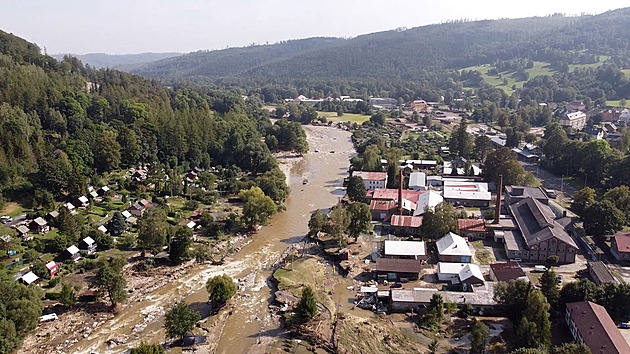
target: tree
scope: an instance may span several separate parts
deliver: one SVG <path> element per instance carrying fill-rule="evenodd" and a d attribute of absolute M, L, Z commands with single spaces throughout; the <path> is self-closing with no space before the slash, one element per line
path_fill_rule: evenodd
<path fill-rule="evenodd" d="M 354 202 L 361 202 L 365 201 L 366 197 L 366 190 L 363 178 L 360 176 L 353 176 L 349 178 L 347 188 L 347 194 L 349 199 Z"/>
<path fill-rule="evenodd" d="M 209 298 L 212 302 L 220 304 L 224 304 L 228 300 L 236 293 L 236 286 L 234 282 L 231 277 L 226 274 L 220 276 L 216 276 L 212 278 L 207 281 L 206 288 L 209 294 Z"/>
<path fill-rule="evenodd" d="M 595 199 L 596 193 L 594 189 L 589 187 L 586 187 L 579 190 L 574 196 L 573 201 L 571 207 L 574 212 L 578 215 L 583 215 L 586 209 L 595 203 Z"/>
<path fill-rule="evenodd" d="M 59 211 L 59 215 L 55 220 L 56 225 L 58 229 L 59 233 L 65 235 L 69 244 L 73 244 L 77 242 L 79 235 L 80 229 L 77 221 L 75 216 L 71 214 L 69 210 L 63 206 L 61 206 L 58 211 Z"/>
<path fill-rule="evenodd" d="M 111 220 L 108 225 L 108 230 L 112 236 L 118 236 L 122 234 L 126 229 L 127 225 L 124 217 L 121 213 L 120 211 L 115 211 L 113 215 Z"/>
<path fill-rule="evenodd" d="M 494 298 L 497 303 L 504 305 L 507 310 L 507 317 L 511 319 L 515 324 L 519 323 L 527 304 L 527 302 L 529 295 L 533 290 L 531 283 L 518 278 L 517 280 L 513 280 L 507 283 L 503 282 L 498 283 L 495 288 Z"/>
<path fill-rule="evenodd" d="M 198 245 L 193 249 L 192 254 L 192 256 L 198 264 L 203 264 L 211 260 L 213 255 L 212 251 L 210 247 L 206 245 Z"/>
<path fill-rule="evenodd" d="M 309 236 L 313 237 L 317 235 L 321 231 L 322 231 L 328 220 L 328 217 L 324 214 L 318 209 L 313 213 L 312 213 L 308 223 L 309 229 Z"/>
<path fill-rule="evenodd" d="M 504 185 L 519 185 L 530 184 L 532 183 L 531 176 L 528 176 L 521 164 L 517 161 L 515 152 L 509 148 L 503 147 L 488 154 L 484 166 L 484 176 L 487 181 L 494 182 L 498 182 L 498 176 L 503 174 Z"/>
<path fill-rule="evenodd" d="M 471 353 L 481 353 L 484 351 L 488 339 L 490 334 L 488 326 L 483 323 L 483 322 L 475 320 L 472 326 L 471 331 Z"/>
<path fill-rule="evenodd" d="M 125 300 L 127 295 L 126 286 L 126 281 L 122 274 L 122 269 L 125 262 L 122 258 L 111 258 L 108 260 L 103 260 L 99 262 L 99 267 L 91 283 L 91 286 L 99 289 L 99 292 L 108 294 L 112 307 L 114 307 Z"/>
<path fill-rule="evenodd" d="M 597 202 L 588 207 L 584 212 L 582 218 L 584 221 L 584 226 L 585 230 L 589 235 L 602 236 L 608 234 L 613 234 L 622 229 L 625 224 L 626 220 L 625 216 L 622 211 L 616 208 L 614 204 L 609 200 L 602 200 L 604 201 Z"/>
<path fill-rule="evenodd" d="M 583 343 L 579 344 L 573 343 L 565 343 L 560 346 L 554 346 L 550 352 L 550 354 L 591 354 L 591 350 Z"/>
<path fill-rule="evenodd" d="M 156 207 L 151 207 L 146 209 L 142 217 L 138 222 L 138 246 L 144 250 L 150 250 L 155 255 L 161 251 L 166 241 L 166 237 L 169 226 L 166 220 L 166 214 L 163 209 Z"/>
<path fill-rule="evenodd" d="M 243 219 L 248 226 L 252 227 L 258 224 L 262 225 L 266 223 L 269 217 L 277 212 L 277 207 L 273 200 L 262 191 L 259 187 L 254 186 L 249 189 L 240 191 L 239 196 L 245 203 L 243 209 Z"/>
<path fill-rule="evenodd" d="M 426 209 L 423 215 L 423 221 L 420 230 L 424 238 L 437 239 L 452 231 L 455 231 L 457 226 L 457 214 L 454 207 L 446 202 L 443 202 L 435 206 L 433 210 L 429 208 Z"/>
<path fill-rule="evenodd" d="M 560 292 L 558 288 L 557 281 L 557 276 L 554 270 L 551 268 L 544 272 L 540 279 L 540 289 L 543 294 L 552 308 L 558 306 L 560 298 Z"/>
<path fill-rule="evenodd" d="M 630 215 L 630 189 L 627 185 L 623 185 L 610 189 L 604 193 L 603 199 L 608 200 L 615 204 L 616 208 L 623 212 L 626 215 Z"/>
<path fill-rule="evenodd" d="M 192 240 L 193 234 L 192 230 L 185 226 L 179 226 L 170 242 L 169 258 L 174 262 L 178 264 L 188 260 L 191 258 L 190 252 L 190 248 L 192 244 Z"/>
<path fill-rule="evenodd" d="M 450 152 L 467 159 L 472 155 L 474 144 L 473 138 L 471 134 L 467 132 L 467 124 L 464 118 L 458 126 L 453 132 L 451 139 L 449 143 Z"/>
<path fill-rule="evenodd" d="M 489 153 L 493 150 L 492 142 L 488 136 L 484 135 L 480 135 L 475 138 L 474 145 L 474 155 L 476 159 L 482 162 L 484 161 Z"/>
<path fill-rule="evenodd" d="M 377 126 L 384 126 L 386 121 L 386 117 L 384 113 L 380 111 L 379 111 L 375 113 L 370 117 L 370 122 Z"/>
<path fill-rule="evenodd" d="M 346 242 L 345 234 L 347 231 L 350 224 L 350 216 L 346 208 L 340 203 L 334 206 L 330 214 L 330 234 L 334 239 L 338 240 L 340 246 L 344 246 Z"/>
<path fill-rule="evenodd" d="M 549 311 L 550 307 L 541 291 L 531 291 L 527 299 L 527 306 L 523 313 L 523 318 L 517 329 L 517 337 L 522 346 L 533 348 L 540 347 L 550 347 L 551 343 L 551 323 L 549 319 Z"/>
<path fill-rule="evenodd" d="M 562 304 L 573 302 L 584 301 L 595 301 L 597 293 L 597 288 L 595 284 L 591 281 L 587 279 L 581 279 L 577 282 L 571 282 L 564 285 L 560 291 L 560 297 Z"/>
<path fill-rule="evenodd" d="M 130 349 L 130 350 L 129 354 L 164 354 L 165 350 L 163 346 L 159 344 L 151 344 L 145 343 L 144 341 L 138 346 Z"/>
<path fill-rule="evenodd" d="M 430 311 L 436 319 L 442 319 L 444 315 L 444 302 L 441 294 L 436 293 L 431 296 L 429 307 Z"/>
<path fill-rule="evenodd" d="M 178 338 L 183 339 L 184 336 L 194 328 L 196 323 L 200 320 L 200 314 L 193 310 L 183 299 L 175 304 L 173 308 L 165 314 L 165 319 L 164 326 L 168 338 Z"/>
<path fill-rule="evenodd" d="M 369 207 L 366 203 L 351 203 L 347 209 L 350 217 L 350 222 L 348 226 L 348 234 L 352 237 L 356 238 L 363 233 L 368 233 L 371 229 L 371 221 L 372 219 Z"/>
<path fill-rule="evenodd" d="M 76 301 L 76 292 L 74 288 L 74 287 L 67 283 L 63 283 L 59 298 L 59 302 L 68 307 L 74 305 Z"/>
<path fill-rule="evenodd" d="M 37 259 L 31 263 L 30 270 L 36 275 L 41 278 L 45 279 L 49 279 L 50 277 L 50 273 L 46 267 L 45 266 L 44 262 L 38 259 Z"/>
<path fill-rule="evenodd" d="M 316 315 L 318 310 L 314 292 L 310 286 L 306 286 L 302 291 L 302 294 L 299 302 L 297 306 L 297 312 L 304 320 L 308 320 L 312 318 Z"/>

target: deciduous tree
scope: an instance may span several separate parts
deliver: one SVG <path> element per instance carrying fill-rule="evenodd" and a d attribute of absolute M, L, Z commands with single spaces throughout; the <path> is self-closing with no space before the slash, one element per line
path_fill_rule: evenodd
<path fill-rule="evenodd" d="M 277 211 L 277 207 L 273 200 L 268 195 L 267 197 L 260 188 L 254 186 L 247 190 L 241 190 L 239 197 L 244 201 L 243 214 L 243 219 L 248 226 L 252 227 L 258 224 L 262 225 L 266 223 L 269 217 Z"/>
<path fill-rule="evenodd" d="M 488 326 L 482 322 L 475 319 L 471 329 L 471 353 L 483 353 L 487 343 L 490 334 Z"/>
<path fill-rule="evenodd" d="M 180 226 L 175 233 L 170 243 L 169 258 L 174 262 L 178 264 L 190 259 L 190 248 L 192 244 L 192 240 L 193 232 L 188 227 L 184 226 Z"/>
<path fill-rule="evenodd" d="M 164 326 L 168 338 L 178 338 L 183 339 L 185 335 L 193 329 L 195 325 L 200 319 L 200 314 L 191 309 L 189 305 L 183 300 L 174 305 L 172 309 L 165 314 L 165 319 Z"/>
<path fill-rule="evenodd" d="M 350 222 L 348 226 L 348 232 L 349 236 L 356 238 L 363 233 L 368 233 L 371 229 L 371 221 L 372 219 L 368 204 L 363 203 L 353 203 L 348 206 L 348 211 L 350 218 Z"/>
<path fill-rule="evenodd" d="M 170 227 L 166 221 L 166 214 L 163 209 L 156 207 L 148 207 L 145 211 L 142 217 L 138 222 L 138 247 L 144 250 L 149 250 L 156 254 L 161 251 L 166 242 L 167 230 Z"/>
<path fill-rule="evenodd" d="M 102 293 L 106 293 L 108 296 L 113 307 L 125 300 L 127 296 L 126 285 L 126 281 L 122 274 L 122 269 L 125 262 L 122 258 L 111 258 L 108 260 L 103 260 L 99 262 L 99 267 L 91 283 L 91 286 L 97 288 Z"/>
<path fill-rule="evenodd" d="M 353 176 L 348 179 L 347 192 L 348 198 L 352 201 L 357 202 L 361 202 L 365 201 L 366 197 L 366 190 L 363 178 L 360 176 Z"/>
<path fill-rule="evenodd" d="M 212 302 L 220 304 L 224 304 L 228 300 L 236 293 L 236 286 L 234 282 L 231 277 L 226 274 L 221 275 L 213 277 L 207 281 L 206 288 L 209 294 L 209 298 Z"/>
<path fill-rule="evenodd" d="M 437 239 L 443 236 L 449 232 L 455 231 L 457 226 L 457 214 L 454 207 L 448 203 L 442 202 L 433 209 L 427 208 L 423 215 L 423 221 L 420 230 L 423 237 L 430 239 Z"/>

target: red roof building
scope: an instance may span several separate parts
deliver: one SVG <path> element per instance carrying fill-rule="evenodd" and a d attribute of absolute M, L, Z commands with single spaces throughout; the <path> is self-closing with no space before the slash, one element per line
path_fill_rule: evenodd
<path fill-rule="evenodd" d="M 610 249 L 613 256 L 619 261 L 630 261 L 630 231 L 619 231 L 613 237 Z"/>
<path fill-rule="evenodd" d="M 472 238 L 486 238 L 487 232 L 485 220 L 481 219 L 458 219 L 458 226 L 459 234 L 465 237 Z"/>
<path fill-rule="evenodd" d="M 380 189 L 376 189 L 367 193 L 367 197 L 376 200 L 391 200 L 398 201 L 398 189 L 390 189 L 382 188 Z M 412 202 L 417 203 L 419 196 L 426 191 L 407 190 L 403 190 L 402 195 L 403 199 L 406 199 Z"/>
<path fill-rule="evenodd" d="M 53 278 L 56 274 L 58 270 L 58 265 L 56 262 L 53 261 L 46 263 L 46 265 L 45 265 L 49 272 L 51 278 Z"/>
<path fill-rule="evenodd" d="M 583 343 L 588 346 L 593 354 L 615 354 L 630 353 L 630 347 L 603 306 L 587 301 L 567 303 L 565 319 L 574 338 L 577 343 Z"/>
<path fill-rule="evenodd" d="M 422 224 L 423 217 L 421 216 L 394 215 L 392 214 L 390 224 L 393 229 L 395 234 L 399 236 L 416 236 L 420 234 L 420 228 Z"/>
<path fill-rule="evenodd" d="M 489 274 L 491 279 L 496 281 L 509 282 L 510 280 L 523 279 L 527 279 L 527 276 L 518 263 L 519 262 L 512 262 L 498 263 L 490 264 L 490 270 Z"/>

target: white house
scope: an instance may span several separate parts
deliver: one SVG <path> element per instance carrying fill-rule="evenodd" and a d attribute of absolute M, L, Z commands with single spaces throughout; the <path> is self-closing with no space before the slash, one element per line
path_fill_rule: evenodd
<path fill-rule="evenodd" d="M 564 127 L 570 127 L 576 130 L 581 130 L 585 127 L 586 123 L 586 114 L 582 112 L 578 111 L 579 112 L 568 113 L 561 117 L 560 124 Z"/>
<path fill-rule="evenodd" d="M 30 285 L 34 283 L 38 283 L 39 281 L 39 277 L 31 271 L 29 271 L 29 272 L 23 275 L 20 279 L 20 281 L 26 285 Z"/>
<path fill-rule="evenodd" d="M 366 190 L 372 190 L 377 189 L 386 188 L 387 184 L 387 179 L 388 177 L 386 172 L 372 172 L 358 171 L 354 171 L 352 176 L 358 176 L 362 178 L 364 182 Z"/>
<path fill-rule="evenodd" d="M 451 232 L 450 232 L 435 242 L 438 250 L 438 256 L 440 261 L 444 262 L 471 263 L 472 253 L 467 242 L 464 238 Z"/>
<path fill-rule="evenodd" d="M 427 260 L 426 245 L 424 241 L 407 241 L 385 240 L 384 243 L 384 253 L 385 257 L 390 258 L 403 258 Z"/>
<path fill-rule="evenodd" d="M 419 195 L 413 215 L 418 216 L 424 214 L 426 208 L 433 209 L 444 200 L 440 193 L 435 191 L 429 190 Z"/>
<path fill-rule="evenodd" d="M 408 188 L 414 190 L 426 190 L 426 174 L 422 172 L 413 172 L 410 174 Z"/>
<path fill-rule="evenodd" d="M 465 283 L 470 285 L 475 284 L 484 284 L 484 278 L 479 266 L 475 264 L 465 263 L 438 262 L 437 268 L 438 280 L 443 281 L 450 282 L 454 284 Z"/>

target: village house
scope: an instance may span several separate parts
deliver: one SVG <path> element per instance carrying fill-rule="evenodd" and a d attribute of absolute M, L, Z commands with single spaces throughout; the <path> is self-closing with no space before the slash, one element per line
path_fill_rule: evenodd
<path fill-rule="evenodd" d="M 18 236 L 27 241 L 32 240 L 32 236 L 29 235 L 30 230 L 27 226 L 23 225 L 21 225 L 16 228 L 18 235 Z"/>
<path fill-rule="evenodd" d="M 436 241 L 436 245 L 438 252 L 438 257 L 441 262 L 470 263 L 471 262 L 472 254 L 467 242 L 464 238 L 451 232 Z"/>
<path fill-rule="evenodd" d="M 103 225 L 99 225 L 101 226 L 98 226 L 97 230 L 105 234 L 109 233 L 108 232 L 107 228 Z"/>
<path fill-rule="evenodd" d="M 25 274 L 19 279 L 21 283 L 27 286 L 33 284 L 37 284 L 40 282 L 40 278 L 31 271 L 29 271 L 29 272 Z"/>
<path fill-rule="evenodd" d="M 565 105 L 565 109 L 570 112 L 584 111 L 586 110 L 586 106 L 582 101 L 574 100 Z"/>
<path fill-rule="evenodd" d="M 388 281 L 412 281 L 418 279 L 421 268 L 421 261 L 413 259 L 378 258 L 374 268 L 376 275 L 376 279 L 380 282 L 387 280 Z"/>
<path fill-rule="evenodd" d="M 426 245 L 424 241 L 407 241 L 385 240 L 384 243 L 384 258 L 404 259 L 425 260 L 428 258 L 426 250 Z"/>
<path fill-rule="evenodd" d="M 47 220 L 52 222 L 53 221 L 59 216 L 59 212 L 56 210 L 54 210 L 46 214 L 46 218 Z"/>
<path fill-rule="evenodd" d="M 386 188 L 387 182 L 388 177 L 386 172 L 373 172 L 355 171 L 351 174 L 354 176 L 362 177 L 366 190 L 373 190 L 382 188 Z"/>
<path fill-rule="evenodd" d="M 187 228 L 191 229 L 192 231 L 197 226 L 196 222 L 191 220 L 192 221 L 190 221 L 186 224 Z"/>
<path fill-rule="evenodd" d="M 52 261 L 49 262 L 45 264 L 45 265 L 47 269 L 49 272 L 50 277 L 52 278 L 57 274 L 58 270 L 58 265 L 56 262 Z"/>
<path fill-rule="evenodd" d="M 518 262 L 510 261 L 511 262 L 497 263 L 490 264 L 489 278 L 494 281 L 508 282 L 512 280 L 520 279 L 525 280 L 529 282 L 529 279 L 526 274 L 520 266 Z"/>
<path fill-rule="evenodd" d="M 393 230 L 393 233 L 399 236 L 416 236 L 420 234 L 420 228 L 422 224 L 423 216 L 398 215 L 394 214 L 395 215 L 391 215 L 390 225 Z"/>
<path fill-rule="evenodd" d="M 625 262 L 630 261 L 630 231 L 618 231 L 613 237 L 611 243 L 610 252 L 617 260 L 621 262 Z"/>
<path fill-rule="evenodd" d="M 132 182 L 140 183 L 146 180 L 148 176 L 148 174 L 146 170 L 142 169 L 137 169 L 132 173 L 131 178 Z"/>
<path fill-rule="evenodd" d="M 478 265 L 469 263 L 438 262 L 437 267 L 437 271 L 438 279 L 443 282 L 449 282 L 453 284 L 466 284 L 465 290 L 473 289 L 468 286 L 484 284 L 484 279 L 483 274 Z"/>
<path fill-rule="evenodd" d="M 64 204 L 64 206 L 72 215 L 76 214 L 76 208 L 73 203 L 68 202 Z"/>
<path fill-rule="evenodd" d="M 624 338 L 604 307 L 589 301 L 566 303 L 565 320 L 576 343 L 583 343 L 590 349 L 593 354 L 621 354 L 630 353 L 630 346 Z"/>
<path fill-rule="evenodd" d="M 127 210 L 125 210 L 121 212 L 121 215 L 126 219 L 127 219 L 133 215 Z"/>
<path fill-rule="evenodd" d="M 457 229 L 459 234 L 469 239 L 483 239 L 487 236 L 487 232 L 486 223 L 484 219 L 458 219 L 458 225 Z"/>
<path fill-rule="evenodd" d="M 560 119 L 561 126 L 565 127 L 569 127 L 579 131 L 585 128 L 587 118 L 585 113 L 578 111 L 579 112 L 568 113 L 564 114 Z"/>
<path fill-rule="evenodd" d="M 437 161 L 435 160 L 419 160 L 410 159 L 406 160 L 400 160 L 399 162 L 404 166 L 409 166 L 412 170 L 414 169 L 425 170 L 432 170 L 436 169 L 437 165 Z"/>
<path fill-rule="evenodd" d="M 65 250 L 65 256 L 70 260 L 74 262 L 78 262 L 81 257 L 80 256 L 80 251 L 78 247 L 74 245 L 72 245 Z"/>
<path fill-rule="evenodd" d="M 426 112 L 430 108 L 426 101 L 422 100 L 412 100 L 410 104 L 412 110 L 416 111 L 417 112 Z"/>
<path fill-rule="evenodd" d="M 411 289 L 390 289 L 390 295 L 391 311 L 398 312 L 407 312 L 424 308 L 429 305 L 434 294 L 439 294 L 442 296 L 444 303 L 455 303 L 459 309 L 469 304 L 481 315 L 491 315 L 493 314 L 500 315 L 504 312 L 503 307 L 494 300 L 493 296 L 494 288 L 484 289 L 477 289 L 473 292 L 445 291 L 439 291 L 433 288 L 415 288 Z"/>
<path fill-rule="evenodd" d="M 92 254 L 96 252 L 97 246 L 96 242 L 90 237 L 88 236 L 79 242 L 79 248 L 83 253 L 88 254 Z"/>
<path fill-rule="evenodd" d="M 41 217 L 36 217 L 29 225 L 30 229 L 38 233 L 46 233 L 51 230 L 46 220 Z"/>
<path fill-rule="evenodd" d="M 101 196 L 101 197 L 106 195 L 110 190 L 111 189 L 107 186 L 103 186 L 97 190 L 98 195 Z"/>
<path fill-rule="evenodd" d="M 587 269 L 590 277 L 596 285 L 602 285 L 608 283 L 612 283 L 616 284 L 620 282 L 612 274 L 605 264 L 601 261 L 587 261 Z"/>
<path fill-rule="evenodd" d="M 89 206 L 89 199 L 85 196 L 79 196 L 81 197 L 77 198 L 78 204 L 79 206 L 85 208 Z"/>

